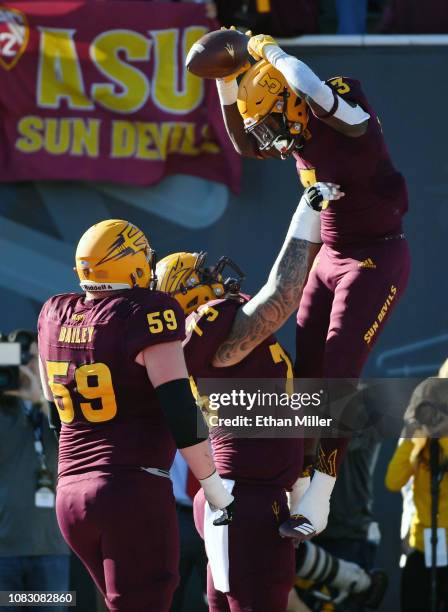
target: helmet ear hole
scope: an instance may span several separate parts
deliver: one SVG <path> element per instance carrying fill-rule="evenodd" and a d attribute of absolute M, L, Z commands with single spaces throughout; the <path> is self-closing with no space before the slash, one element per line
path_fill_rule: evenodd
<path fill-rule="evenodd" d="M 136 273 L 138 277 L 139 278 L 140 278 L 144 275 L 144 271 L 140 268 L 138 268 L 136 269 Z"/>

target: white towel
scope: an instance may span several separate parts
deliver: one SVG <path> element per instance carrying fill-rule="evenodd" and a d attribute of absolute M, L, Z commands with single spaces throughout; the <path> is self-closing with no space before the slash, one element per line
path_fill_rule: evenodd
<path fill-rule="evenodd" d="M 221 515 L 221 510 L 213 511 L 210 507 L 209 503 L 205 501 L 204 522 L 204 538 L 206 551 L 213 579 L 214 588 L 224 593 L 229 592 L 229 563 L 228 534 L 229 526 L 214 526 L 213 521 Z M 236 481 L 223 478 L 223 483 L 228 492 L 231 494 Z"/>

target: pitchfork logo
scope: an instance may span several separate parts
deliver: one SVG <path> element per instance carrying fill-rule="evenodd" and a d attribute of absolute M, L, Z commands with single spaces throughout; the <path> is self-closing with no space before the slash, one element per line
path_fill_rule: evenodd
<path fill-rule="evenodd" d="M 0 64 L 4 69 L 11 70 L 16 64 L 25 51 L 28 42 L 29 34 L 29 28 L 26 17 L 21 11 L 15 9 L 5 8 L 0 8 Z"/>

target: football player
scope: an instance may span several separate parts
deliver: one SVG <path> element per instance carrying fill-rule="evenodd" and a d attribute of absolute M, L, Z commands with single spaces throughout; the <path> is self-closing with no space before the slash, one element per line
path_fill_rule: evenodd
<path fill-rule="evenodd" d="M 357 81 L 347 77 L 336 77 L 324 82 L 302 61 L 284 52 L 271 36 L 259 35 L 248 39 L 248 49 L 257 61 L 244 75 L 238 85 L 236 78 L 216 81 L 228 135 L 241 155 L 263 159 L 271 156 L 294 159 L 299 177 L 304 187 L 319 181 L 331 181 L 340 185 L 346 196 L 339 202 L 322 202 L 322 246 L 304 290 L 297 316 L 296 375 L 304 377 L 357 378 L 392 311 L 396 306 L 407 285 L 410 265 L 408 248 L 402 228 L 402 218 L 407 209 L 407 191 L 404 178 L 394 167 L 387 149 L 379 120 Z M 322 441 L 320 452 L 321 467 L 333 476 L 337 473 L 347 441 Z"/>
<path fill-rule="evenodd" d="M 83 293 L 57 294 L 44 304 L 38 322 L 41 375 L 47 398 L 59 415 L 60 432 L 57 501 L 57 517 L 63 537 L 85 565 L 104 597 L 109 610 L 128 612 L 168 611 L 178 577 L 178 534 L 174 499 L 168 472 L 177 446 L 203 487 L 207 499 L 214 507 L 224 509 L 217 523 L 227 523 L 231 518 L 229 506 L 234 498 L 224 487 L 210 455 L 208 441 L 197 440 L 197 407 L 191 392 L 181 344 L 184 337 L 184 315 L 177 302 L 165 294 L 149 289 L 154 271 L 153 252 L 143 232 L 126 220 L 107 220 L 92 226 L 80 239 L 76 252 L 76 268 Z"/>
<path fill-rule="evenodd" d="M 211 611 L 254 612 L 280 612 L 286 609 L 288 594 L 294 581 L 294 550 L 290 536 L 303 541 L 325 527 L 333 479 L 316 471 L 310 486 L 308 476 L 300 477 L 303 460 L 303 441 L 299 439 L 242 438 L 225 434 L 217 427 L 212 429 L 211 438 L 214 457 L 218 471 L 239 501 L 230 530 L 211 531 L 209 526 L 214 516 L 201 493 L 195 497 L 195 519 L 198 530 L 205 539 L 208 558 L 208 598 Z M 233 279 L 223 280 L 222 270 L 231 260 L 222 257 L 216 266 L 205 267 L 205 253 L 175 253 L 164 258 L 157 264 L 157 281 L 159 290 L 167 292 L 177 300 L 186 314 L 188 335 L 184 347 L 188 371 L 195 381 L 204 378 L 293 378 L 293 370 L 290 358 L 273 334 L 297 307 L 313 250 L 313 242 L 319 239 L 319 219 L 307 201 L 322 199 L 321 189 L 331 198 L 342 197 L 335 185 L 319 185 L 307 190 L 294 215 L 285 241 L 266 283 L 251 300 L 240 293 L 240 282 Z M 286 490 L 292 490 L 290 498 L 291 520 L 288 511 Z M 308 514 L 304 517 L 300 506 L 306 499 Z M 302 491 L 308 487 L 307 493 L 302 497 Z"/>

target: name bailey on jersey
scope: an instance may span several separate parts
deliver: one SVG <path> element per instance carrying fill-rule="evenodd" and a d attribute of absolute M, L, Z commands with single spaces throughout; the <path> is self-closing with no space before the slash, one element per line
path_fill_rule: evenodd
<path fill-rule="evenodd" d="M 71 344 L 86 344 L 91 342 L 93 337 L 94 331 L 94 326 L 79 326 L 75 327 L 67 326 L 61 326 L 59 333 L 58 341 Z"/>

